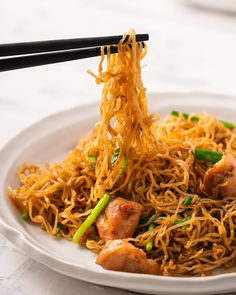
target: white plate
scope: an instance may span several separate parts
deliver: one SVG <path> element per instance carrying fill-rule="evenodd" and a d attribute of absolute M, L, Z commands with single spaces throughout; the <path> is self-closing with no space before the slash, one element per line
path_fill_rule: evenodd
<path fill-rule="evenodd" d="M 42 163 L 49 161 L 61 160 L 83 135 L 90 130 L 99 118 L 99 103 L 94 103 L 69 110 L 49 117 L 33 125 L 11 140 L 0 152 L 0 229 L 5 236 L 35 259 L 59 272 L 72 277 L 98 284 L 121 288 L 138 292 L 154 294 L 215 294 L 236 291 L 236 273 L 228 273 L 206 277 L 199 277 L 183 278 L 156 276 L 107 271 L 95 264 L 95 255 L 89 251 L 81 248 L 66 240 L 59 240 L 50 236 L 35 225 L 24 222 L 20 219 L 20 214 L 8 199 L 6 192 L 7 186 L 17 186 L 18 182 L 15 172 L 24 161 L 30 160 L 31 162 Z M 236 99 L 232 97 L 225 97 L 206 94 L 150 94 L 149 99 L 150 110 L 165 114 L 169 113 L 172 109 L 188 112 L 208 111 L 223 120 L 235 122 Z"/>
<path fill-rule="evenodd" d="M 185 2 L 192 4 L 195 6 L 202 7 L 202 8 L 211 9 L 216 11 L 220 11 L 230 13 L 236 13 L 236 0 L 185 0 Z"/>

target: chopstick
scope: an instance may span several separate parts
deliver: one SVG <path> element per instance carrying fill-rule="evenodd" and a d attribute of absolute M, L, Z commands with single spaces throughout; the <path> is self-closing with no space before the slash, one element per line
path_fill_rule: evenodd
<path fill-rule="evenodd" d="M 82 48 L 86 48 L 98 46 L 111 45 L 118 44 L 123 37 L 121 34 L 116 36 L 95 37 L 85 38 L 66 39 L 58 40 L 54 40 L 40 41 L 30 42 L 16 43 L 0 44 L 0 57 L 4 56 L 8 56 L 26 54 L 30 54 L 35 53 L 56 51 Z M 136 42 L 146 41 L 150 40 L 148 34 L 136 34 Z M 124 41 L 124 43 L 128 41 L 129 35 L 127 35 Z"/>
<path fill-rule="evenodd" d="M 96 37 L 90 38 L 72 39 L 58 40 L 44 41 L 30 42 L 6 44 L 0 45 L 0 56 L 9 56 L 25 54 L 31 54 L 17 57 L 0 59 L 0 72 L 13 70 L 56 63 L 63 62 L 92 57 L 99 56 L 101 55 L 101 47 L 93 47 L 96 46 L 100 46 L 116 44 L 124 37 L 120 35 L 118 36 Z M 136 34 L 136 41 L 140 42 L 143 41 L 147 41 L 149 38 L 148 34 Z M 119 47 L 115 46 L 110 46 L 110 53 L 117 53 Z M 124 43 L 128 41 L 129 36 L 126 36 Z M 76 48 L 83 48 L 86 47 L 91 47 L 93 48 L 79 49 L 73 49 Z M 107 54 L 106 47 L 104 53 Z M 41 53 L 46 52 L 48 53 Z"/>
<path fill-rule="evenodd" d="M 52 53 L 39 54 L 20 57 L 0 59 L 0 72 L 21 69 L 31 67 L 44 65 L 63 62 L 99 56 L 101 55 L 101 47 L 94 47 L 94 48 L 63 51 L 56 52 Z M 118 47 L 113 46 L 109 49 L 112 54 L 118 52 Z M 107 54 L 107 50 L 105 49 L 103 54 Z"/>

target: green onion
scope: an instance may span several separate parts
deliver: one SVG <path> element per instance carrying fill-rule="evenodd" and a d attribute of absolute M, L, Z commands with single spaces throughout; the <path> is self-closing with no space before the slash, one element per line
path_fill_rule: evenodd
<path fill-rule="evenodd" d="M 151 251 L 153 247 L 153 239 L 152 238 L 148 240 L 146 244 L 146 251 Z M 153 223 L 151 223 L 148 228 L 148 231 L 150 231 L 154 229 L 155 228 L 155 224 Z"/>
<path fill-rule="evenodd" d="M 190 216 L 185 217 L 183 220 L 182 218 L 180 219 L 175 220 L 174 225 L 182 223 L 191 219 L 193 217 Z M 186 230 L 187 229 L 189 225 L 187 224 L 185 225 L 184 226 L 183 224 L 182 229 Z"/>
<path fill-rule="evenodd" d="M 189 224 L 185 224 L 187 225 L 183 225 L 182 228 L 182 229 L 186 230 L 188 228 Z M 191 219 L 192 217 L 191 216 L 187 216 L 184 220 L 185 221 L 187 221 Z"/>
<path fill-rule="evenodd" d="M 63 225 L 60 223 L 58 223 L 57 226 L 57 232 L 60 232 L 62 229 Z"/>
<path fill-rule="evenodd" d="M 96 169 L 96 163 L 95 162 L 91 162 L 90 164 L 95 171 Z"/>
<path fill-rule="evenodd" d="M 174 225 L 182 223 L 184 220 L 182 219 L 178 219 L 174 221 Z"/>
<path fill-rule="evenodd" d="M 88 157 L 88 158 L 97 159 L 98 156 L 93 154 L 89 154 Z"/>
<path fill-rule="evenodd" d="M 114 165 L 118 158 L 120 153 L 120 147 L 117 147 L 115 150 L 114 154 L 112 155 L 111 164 Z"/>
<path fill-rule="evenodd" d="M 96 169 L 96 161 L 98 156 L 94 154 L 89 154 L 88 157 L 89 158 L 94 160 L 94 162 L 90 162 L 90 164 L 95 171 Z"/>
<path fill-rule="evenodd" d="M 154 220 L 153 220 L 151 224 L 153 224 L 155 227 L 158 221 L 162 221 L 166 219 L 166 216 L 159 216 Z M 150 215 L 148 216 L 142 217 L 139 223 L 140 224 L 144 224 L 148 222 L 151 218 L 152 216 Z"/>
<path fill-rule="evenodd" d="M 111 162 L 112 166 L 113 166 L 119 157 L 120 153 L 120 147 L 117 147 L 115 150 L 114 154 L 112 156 Z M 122 173 L 126 171 L 124 170 L 126 170 L 128 165 L 128 161 L 126 157 L 126 155 L 124 155 L 123 163 L 122 172 Z"/>
<path fill-rule="evenodd" d="M 228 122 L 224 121 L 220 121 L 224 126 L 225 127 L 229 129 L 234 129 L 236 126 L 235 124 Z M 171 115 L 176 116 L 178 117 L 180 113 L 176 111 L 172 111 L 171 114 Z M 200 120 L 199 117 L 191 117 L 191 121 L 198 121 Z M 185 119 L 188 119 L 189 118 L 189 114 L 185 113 L 182 114 Z"/>
<path fill-rule="evenodd" d="M 125 172 L 127 168 L 128 164 L 128 161 L 126 155 L 124 155 L 123 165 L 122 172 Z"/>
<path fill-rule="evenodd" d="M 21 215 L 22 220 L 27 221 L 29 218 L 29 216 L 27 212 L 23 212 Z"/>
<path fill-rule="evenodd" d="M 205 161 L 209 162 L 216 163 L 222 159 L 223 153 L 216 152 L 208 150 L 200 149 L 196 149 L 195 152 L 195 157 L 196 159 Z"/>
<path fill-rule="evenodd" d="M 166 219 L 166 216 L 158 216 L 153 222 L 155 224 L 159 224 L 157 223 Z"/>
<path fill-rule="evenodd" d="M 81 225 L 74 235 L 72 240 L 74 243 L 78 243 L 84 234 L 90 226 L 94 223 L 97 218 L 107 205 L 110 200 L 110 194 L 106 192 L 94 208 L 90 214 Z"/>
<path fill-rule="evenodd" d="M 165 220 L 166 218 L 166 216 L 158 216 L 155 220 L 155 222 Z"/>
<path fill-rule="evenodd" d="M 230 129 L 234 129 L 236 125 L 232 123 L 224 121 L 220 121 L 226 128 Z"/>
<path fill-rule="evenodd" d="M 176 116 L 178 117 L 180 113 L 176 111 L 172 111 L 171 114 L 171 115 Z M 189 114 L 185 113 L 182 113 L 183 117 L 186 119 L 190 118 L 189 117 Z M 197 117 L 191 117 L 191 121 L 199 121 L 199 118 Z"/>
<path fill-rule="evenodd" d="M 191 121 L 195 122 L 199 121 L 199 118 L 194 116 L 195 117 L 191 117 Z"/>
<path fill-rule="evenodd" d="M 161 216 L 157 217 L 153 222 L 151 222 L 148 228 L 148 231 L 150 231 L 154 229 L 157 225 L 157 222 L 160 221 L 165 220 L 166 218 L 166 216 Z M 149 239 L 146 245 L 146 251 L 151 251 L 153 246 L 153 239 Z M 145 220 L 143 221 L 147 221 L 145 223 L 151 218 L 147 216 Z"/>
<path fill-rule="evenodd" d="M 184 202 L 183 205 L 186 206 L 191 206 L 192 204 L 192 197 L 188 196 L 190 197 L 186 197 Z"/>

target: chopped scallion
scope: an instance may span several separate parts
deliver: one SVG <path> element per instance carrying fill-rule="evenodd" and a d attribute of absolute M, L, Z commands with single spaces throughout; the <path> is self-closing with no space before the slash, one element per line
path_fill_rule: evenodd
<path fill-rule="evenodd" d="M 183 222 L 183 219 L 177 219 L 174 221 L 174 225 L 179 224 Z"/>
<path fill-rule="evenodd" d="M 185 224 L 187 225 L 183 225 L 182 228 L 182 229 L 186 230 L 188 228 L 189 224 Z M 187 221 L 191 219 L 192 217 L 191 216 L 187 216 L 184 220 L 185 221 Z"/>
<path fill-rule="evenodd" d="M 93 160 L 93 161 L 90 162 L 90 164 L 95 171 L 96 169 L 96 161 L 98 156 L 94 154 L 89 154 L 88 157 L 89 158 Z"/>
<path fill-rule="evenodd" d="M 159 216 L 155 219 L 156 223 L 157 221 L 161 221 L 166 219 L 166 216 Z"/>
<path fill-rule="evenodd" d="M 98 156 L 93 154 L 89 154 L 88 157 L 88 158 L 97 159 Z"/>
<path fill-rule="evenodd" d="M 183 205 L 186 206 L 191 206 L 192 204 L 192 197 L 188 196 L 190 197 L 186 197 L 184 202 Z"/>
<path fill-rule="evenodd" d="M 120 147 L 117 147 L 114 152 L 112 156 L 111 162 L 112 166 L 113 166 L 119 157 L 120 153 Z M 128 161 L 126 155 L 124 155 L 123 163 L 122 172 L 122 173 L 126 171 L 124 170 L 126 170 L 128 165 Z"/>
<path fill-rule="evenodd" d="M 123 165 L 122 172 L 125 172 L 127 168 L 128 164 L 128 161 L 126 155 L 124 155 Z"/>
<path fill-rule="evenodd" d="M 151 251 L 153 247 L 153 239 L 152 238 L 148 240 L 145 247 L 146 249 L 146 251 Z M 154 229 L 155 227 L 156 226 L 152 223 L 151 223 L 148 228 L 148 231 L 150 231 Z"/>
<path fill-rule="evenodd" d="M 81 225 L 74 235 L 72 240 L 74 243 L 78 243 L 83 236 L 84 234 L 87 230 L 95 221 L 107 205 L 110 200 L 110 195 L 109 193 L 105 193 L 101 199 L 99 201 L 90 214 Z"/>
<path fill-rule="evenodd" d="M 208 150 L 200 149 L 196 149 L 195 152 L 195 158 L 199 160 L 215 163 L 216 163 L 222 159 L 223 153 L 216 152 Z"/>
<path fill-rule="evenodd" d="M 60 232 L 62 229 L 63 225 L 60 223 L 58 223 L 57 226 L 57 232 Z"/>
<path fill-rule="evenodd" d="M 21 215 L 22 220 L 27 221 L 29 218 L 29 216 L 27 212 L 23 212 Z"/>
<path fill-rule="evenodd" d="M 115 150 L 113 156 L 112 154 L 111 164 L 114 165 L 118 158 L 120 154 L 120 147 L 117 147 Z"/>
<path fill-rule="evenodd" d="M 226 128 L 230 129 L 234 129 L 236 126 L 235 124 L 228 122 L 224 121 L 220 121 Z"/>
<path fill-rule="evenodd" d="M 179 224 L 180 224 L 191 219 L 193 217 L 190 216 L 188 216 L 184 218 L 180 218 L 176 220 L 175 219 L 174 225 Z M 184 225 L 183 224 L 182 229 L 186 230 L 187 229 L 189 225 L 187 224 L 188 225 Z"/>
<path fill-rule="evenodd" d="M 96 163 L 95 162 L 91 162 L 90 164 L 95 171 L 96 169 Z"/>

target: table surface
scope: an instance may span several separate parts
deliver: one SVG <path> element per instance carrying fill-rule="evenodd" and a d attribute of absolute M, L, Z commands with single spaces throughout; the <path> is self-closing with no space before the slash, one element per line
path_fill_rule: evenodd
<path fill-rule="evenodd" d="M 112 35 L 126 32 L 131 28 L 135 28 L 138 33 L 150 33 L 150 42 L 148 42 L 148 55 L 144 63 L 148 65 L 143 70 L 143 79 L 148 91 L 167 92 L 188 92 L 195 91 L 227 94 L 236 95 L 236 61 L 235 57 L 236 47 L 236 16 L 219 12 L 207 11 L 189 5 L 187 0 L 151 0 L 147 1 L 135 0 L 121 0 L 117 1 L 103 0 L 98 1 L 94 0 L 51 0 L 45 1 L 23 0 L 0 0 L 0 43 L 93 36 Z M 1 73 L 0 84 L 0 145 L 2 145 L 21 130 L 32 123 L 50 114 L 82 104 L 100 99 L 101 89 L 86 72 L 87 68 L 96 71 L 99 58 L 84 60 L 10 72 Z M 0 294 L 25 295 L 78 294 L 115 294 L 131 294 L 125 291 L 97 286 L 86 283 L 64 276 L 53 271 L 30 258 L 0 235 Z"/>

